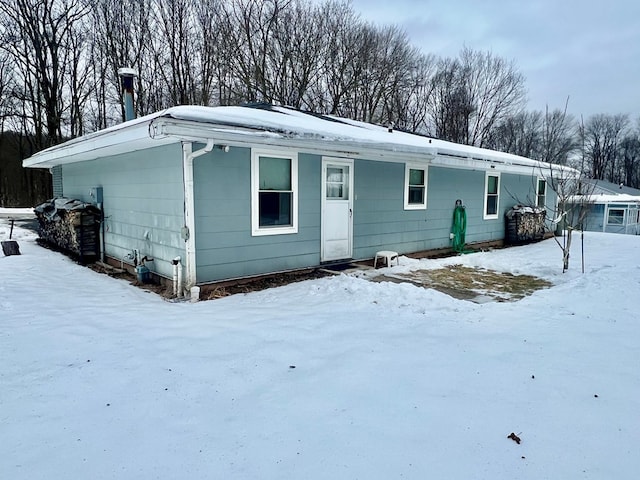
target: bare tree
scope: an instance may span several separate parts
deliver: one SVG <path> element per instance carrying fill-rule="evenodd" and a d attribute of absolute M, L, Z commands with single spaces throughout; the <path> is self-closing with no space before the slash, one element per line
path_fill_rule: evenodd
<path fill-rule="evenodd" d="M 526 99 L 526 91 L 524 87 L 524 77 L 517 69 L 514 61 L 508 61 L 489 52 L 483 52 L 475 51 L 469 48 L 464 48 L 460 55 L 462 69 L 466 76 L 465 84 L 471 104 L 475 107 L 470 121 L 469 135 L 467 144 L 483 147 L 488 139 L 492 129 L 501 119 L 522 110 Z"/>
<path fill-rule="evenodd" d="M 541 141 L 542 150 L 539 158 L 548 163 L 563 165 L 567 165 L 572 154 L 578 149 L 577 124 L 573 117 L 567 113 L 568 99 L 563 110 L 556 109 L 550 112 L 548 108 L 545 113 Z"/>
<path fill-rule="evenodd" d="M 199 91 L 197 95 L 203 105 L 218 105 L 222 103 L 219 87 L 225 82 L 221 80 L 225 75 L 221 73 L 228 70 L 229 59 L 233 52 L 221 52 L 223 43 L 219 40 L 225 33 L 223 28 L 227 26 L 221 20 L 221 2 L 212 2 L 208 0 L 197 0 L 194 9 L 196 35 L 199 39 L 200 61 L 198 66 L 197 75 L 199 79 Z M 219 32 L 212 36 L 211 32 Z"/>
<path fill-rule="evenodd" d="M 506 118 L 498 125 L 493 130 L 486 147 L 497 150 L 529 158 L 540 158 L 540 154 L 542 142 L 542 131 L 544 123 L 544 115 L 539 111 L 533 111 L 529 112 L 521 112 Z"/>
<path fill-rule="evenodd" d="M 72 26 L 69 32 L 67 48 L 68 47 L 66 67 L 67 87 L 63 94 L 68 97 L 68 134 L 72 137 L 84 135 L 85 123 L 84 119 L 87 103 L 92 94 L 91 75 L 92 66 L 89 52 L 85 46 L 89 41 L 88 35 L 89 25 L 84 17 Z"/>
<path fill-rule="evenodd" d="M 368 25 L 364 28 L 367 48 L 364 52 L 364 57 L 360 60 L 364 66 L 355 93 L 354 101 L 360 113 L 355 117 L 368 122 L 391 124 L 395 124 L 400 114 L 394 107 L 409 100 L 405 87 L 412 82 L 412 72 L 419 60 L 419 52 L 410 45 L 406 32 L 394 26 L 389 26 L 380 28 Z M 394 96 L 403 96 L 403 101 L 394 100 Z"/>
<path fill-rule="evenodd" d="M 574 231 L 580 231 L 582 240 L 584 240 L 584 222 L 588 216 L 590 207 L 593 202 L 592 196 L 594 185 L 586 181 L 585 175 L 577 170 L 570 170 L 565 167 L 552 166 L 545 173 L 546 183 L 557 193 L 557 207 L 554 213 L 554 222 L 562 231 L 561 236 L 554 236 L 554 239 L 562 251 L 563 265 L 563 273 L 568 270 L 573 236 Z"/>
<path fill-rule="evenodd" d="M 522 110 L 526 99 L 523 76 L 518 72 L 514 62 L 509 62 L 489 52 L 476 51 L 465 47 L 461 52 L 458 59 L 444 59 L 440 64 L 434 80 L 436 84 L 434 97 L 431 107 L 431 114 L 436 136 L 450 141 L 483 147 L 490 141 L 492 131 L 500 122 Z"/>
<path fill-rule="evenodd" d="M 619 144 L 629 124 L 629 120 L 627 115 L 618 114 L 618 115 L 598 114 L 589 118 L 581 131 L 585 148 L 585 156 L 591 167 L 591 177 L 598 180 L 608 180 L 616 183 L 620 181 L 620 176 L 618 173 L 618 158 Z"/>
<path fill-rule="evenodd" d="M 4 132 L 7 119 L 13 115 L 14 104 L 13 88 L 14 90 L 14 83 L 11 59 L 5 51 L 0 50 L 0 135 Z"/>
<path fill-rule="evenodd" d="M 17 81 L 21 84 L 21 94 L 25 103 L 24 114 L 28 115 L 36 132 L 36 142 L 40 142 L 39 147 L 60 143 L 63 137 L 63 116 L 67 107 L 65 89 L 69 87 L 69 66 L 74 25 L 81 23 L 88 11 L 80 0 L 0 0 L 0 9 L 2 36 L 2 47 L 12 58 L 16 66 Z"/>
<path fill-rule="evenodd" d="M 635 188 L 640 188 L 640 128 L 637 128 L 636 130 L 627 134 L 620 143 L 619 152 L 621 163 L 621 167 L 623 171 L 621 182 L 628 186 Z"/>
<path fill-rule="evenodd" d="M 433 93 L 428 102 L 433 134 L 438 138 L 458 143 L 467 143 L 471 117 L 475 109 L 465 84 L 465 75 L 461 63 L 456 59 L 447 58 L 440 61 L 433 79 Z"/>
<path fill-rule="evenodd" d="M 325 19 L 325 38 L 321 56 L 322 68 L 321 74 L 322 79 L 313 89 L 314 102 L 320 111 L 332 114 L 347 116 L 354 110 L 351 94 L 356 87 L 364 66 L 360 60 L 364 46 L 364 37 L 363 22 L 348 2 L 328 2 L 321 7 L 321 14 Z"/>
<path fill-rule="evenodd" d="M 92 43 L 92 67 L 95 89 L 93 108 L 95 128 L 103 128 L 115 122 L 124 119 L 125 114 L 121 88 L 117 70 L 122 67 L 133 67 L 141 74 L 137 85 L 135 106 L 137 114 L 145 114 L 155 110 L 158 103 L 154 101 L 155 90 L 148 84 L 154 81 L 152 74 L 154 62 L 151 53 L 151 31 L 149 25 L 151 13 L 150 0 L 96 0 L 88 3 L 91 7 L 94 37 Z"/>
<path fill-rule="evenodd" d="M 153 23 L 157 33 L 153 37 L 153 56 L 156 67 L 155 71 L 159 73 L 168 91 L 168 105 L 197 104 L 202 102 L 200 83 L 198 79 L 198 74 L 200 61 L 199 54 L 201 50 L 202 37 L 196 34 L 196 14 L 193 0 L 152 0 L 152 7 Z"/>
<path fill-rule="evenodd" d="M 429 128 L 428 117 L 428 106 L 434 90 L 433 76 L 435 72 L 436 62 L 435 56 L 417 53 L 414 64 L 408 66 L 406 74 L 400 83 L 390 91 L 385 103 L 385 109 L 383 117 L 400 129 L 413 132 L 428 133 Z"/>
<path fill-rule="evenodd" d="M 562 228 L 562 243 L 558 237 L 554 237 L 563 252 L 563 273 L 569 268 L 569 261 L 573 230 L 583 231 L 583 223 L 588 213 L 588 206 L 591 202 L 590 195 L 594 187 L 585 181 L 585 172 L 569 168 L 558 167 L 554 165 L 567 165 L 569 156 L 577 149 L 577 145 L 575 131 L 576 127 L 574 119 L 567 114 L 568 98 L 563 110 L 556 110 L 549 112 L 548 107 L 545 113 L 542 131 L 542 148 L 540 160 L 551 165 L 544 177 L 547 184 L 557 194 L 557 207 L 554 213 Z"/>

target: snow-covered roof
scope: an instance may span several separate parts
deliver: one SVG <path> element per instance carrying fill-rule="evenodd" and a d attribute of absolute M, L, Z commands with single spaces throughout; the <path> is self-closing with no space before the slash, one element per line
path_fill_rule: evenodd
<path fill-rule="evenodd" d="M 593 194 L 591 195 L 579 195 L 573 196 L 568 199 L 569 203 L 592 203 L 596 204 L 601 203 L 640 203 L 640 196 L 624 194 L 614 195 L 616 194 Z"/>
<path fill-rule="evenodd" d="M 24 167 L 47 167 L 89 160 L 186 140 L 201 141 L 210 139 L 226 145 L 266 145 L 295 147 L 347 156 L 377 159 L 400 159 L 410 157 L 432 161 L 437 158 L 444 164 L 463 166 L 476 163 L 488 168 L 488 163 L 503 170 L 541 168 L 549 165 L 523 157 L 481 148 L 463 145 L 391 129 L 377 125 L 330 116 L 318 115 L 284 107 L 268 105 L 260 108 L 243 106 L 233 107 L 177 106 L 77 138 L 37 153 L 23 162 Z"/>

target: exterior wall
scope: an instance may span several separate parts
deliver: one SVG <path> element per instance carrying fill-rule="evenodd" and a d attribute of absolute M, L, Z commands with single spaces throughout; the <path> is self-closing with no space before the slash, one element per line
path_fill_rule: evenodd
<path fill-rule="evenodd" d="M 320 265 L 321 219 L 321 155 L 299 153 L 298 159 L 298 234 L 251 236 L 251 148 L 232 147 L 227 153 L 217 149 L 196 159 L 194 164 L 197 266 L 197 282 L 202 283 Z M 353 259 L 372 258 L 378 250 L 390 249 L 403 253 L 449 247 L 453 212 L 456 199 L 462 199 L 467 209 L 467 243 L 504 239 L 504 213 L 514 205 L 535 198 L 536 177 L 502 173 L 500 183 L 499 217 L 493 220 L 484 220 L 485 171 L 428 167 L 427 210 L 404 210 L 405 164 L 363 160 L 355 160 L 354 167 Z M 548 190 L 547 205 L 555 206 L 555 195 Z"/>
<path fill-rule="evenodd" d="M 596 203 L 587 206 L 589 211 L 583 223 L 585 231 L 593 231 L 609 233 L 631 234 L 634 235 L 640 234 L 640 225 L 638 222 L 638 212 L 639 206 L 633 203 L 615 204 Z M 624 223 L 620 225 L 608 223 L 608 209 L 621 209 L 625 210 Z"/>
<path fill-rule="evenodd" d="M 228 152 L 218 149 L 194 159 L 195 234 L 197 283 L 203 283 L 316 266 L 320 264 L 322 156 L 312 154 L 298 153 L 298 232 L 293 234 L 251 236 L 251 148 L 232 147 Z M 501 173 L 498 219 L 483 220 L 486 171 L 457 169 L 432 166 L 428 167 L 427 210 L 404 210 L 405 164 L 364 160 L 354 160 L 353 259 L 372 258 L 378 250 L 393 250 L 403 253 L 449 247 L 453 212 L 456 200 L 461 199 L 467 209 L 467 243 L 504 239 L 504 213 L 515 204 L 535 198 L 536 177 Z M 120 259 L 134 249 L 156 260 L 147 266 L 165 278 L 172 275 L 171 259 L 184 255 L 184 241 L 179 234 L 184 224 L 182 154 L 180 143 L 88 162 L 63 166 L 63 188 L 66 196 L 92 202 L 89 192 L 94 187 L 103 187 L 106 222 L 106 255 Z M 555 206 L 555 195 L 548 190 L 547 205 Z"/>
<path fill-rule="evenodd" d="M 227 153 L 217 150 L 196 159 L 194 163 L 197 266 L 197 282 L 206 282 L 316 266 L 320 263 L 320 217 L 321 157 L 316 155 L 298 154 L 298 233 L 262 236 L 251 236 L 251 150 L 247 148 L 232 147 Z"/>
<path fill-rule="evenodd" d="M 147 265 L 150 270 L 166 277 L 172 277 L 171 260 L 177 256 L 184 256 L 184 242 L 179 235 L 184 224 L 182 154 L 180 143 L 81 163 L 64 165 L 62 169 L 63 177 L 63 190 L 66 197 L 76 198 L 86 202 L 94 202 L 89 193 L 92 187 L 103 186 L 105 225 L 105 254 L 119 260 L 137 248 L 141 254 L 155 259 Z"/>
<path fill-rule="evenodd" d="M 633 234 L 637 234 L 637 206 L 633 204 L 608 204 L 604 210 L 603 221 L 605 224 L 605 232 L 610 233 Z M 624 210 L 624 223 L 620 225 L 618 224 L 612 224 L 608 223 L 608 209 L 619 209 Z"/>
<path fill-rule="evenodd" d="M 603 226 L 605 211 L 605 204 L 593 204 L 585 206 L 585 208 L 588 208 L 588 212 L 583 222 L 583 228 L 587 231 L 593 231 L 604 232 L 604 224 Z"/>
<path fill-rule="evenodd" d="M 504 213 L 516 204 L 530 202 L 535 196 L 535 177 L 502 173 L 500 179 L 499 215 L 497 219 L 483 220 L 486 171 L 482 170 L 466 170 L 432 166 L 428 168 L 427 210 L 404 210 L 405 164 L 359 161 L 355 165 L 354 250 L 354 258 L 372 258 L 377 250 L 390 249 L 403 253 L 449 247 L 455 201 L 461 199 L 466 208 L 467 220 L 466 243 L 480 242 L 503 239 L 505 230 Z M 555 194 L 548 190 L 546 202 L 551 209 L 555 204 Z"/>

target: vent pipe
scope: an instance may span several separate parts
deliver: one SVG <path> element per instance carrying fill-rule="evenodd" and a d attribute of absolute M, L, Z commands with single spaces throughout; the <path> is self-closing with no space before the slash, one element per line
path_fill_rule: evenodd
<path fill-rule="evenodd" d="M 118 69 L 118 74 L 120 78 L 122 91 L 122 97 L 124 106 L 125 116 L 124 120 L 127 121 L 135 119 L 134 101 L 133 103 L 134 95 L 134 80 L 138 75 L 137 71 L 132 68 L 123 67 Z"/>

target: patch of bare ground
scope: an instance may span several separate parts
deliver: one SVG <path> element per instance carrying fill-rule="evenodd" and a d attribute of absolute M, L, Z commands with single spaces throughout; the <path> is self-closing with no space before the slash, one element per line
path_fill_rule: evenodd
<path fill-rule="evenodd" d="M 201 286 L 200 300 L 212 300 L 232 295 L 252 292 L 285 285 L 306 280 L 320 278 L 331 275 L 328 271 L 318 268 L 312 269 L 268 275 L 254 278 L 234 280 Z M 170 284 L 150 283 L 139 282 L 136 276 L 127 271 L 99 262 L 87 264 L 87 267 L 97 272 L 116 278 L 124 279 L 133 285 L 145 290 L 153 292 L 167 299 L 175 298 Z"/>
<path fill-rule="evenodd" d="M 548 288 L 553 284 L 543 279 L 528 275 L 516 275 L 506 272 L 500 272 L 488 269 L 475 268 L 458 265 L 452 265 L 440 269 L 432 270 L 419 270 L 405 274 L 384 275 L 375 279 L 379 281 L 389 281 L 400 282 L 407 281 L 426 288 L 432 288 L 459 299 L 483 303 L 489 301 L 505 302 L 519 300 L 541 289 Z"/>
<path fill-rule="evenodd" d="M 263 290 L 305 280 L 314 279 L 330 276 L 343 269 L 338 265 L 333 273 L 325 268 L 311 268 L 303 270 L 266 275 L 258 277 L 228 281 L 201 286 L 200 300 L 212 300 L 236 294 Z M 140 282 L 135 275 L 126 269 L 117 268 L 112 265 L 98 261 L 83 262 L 81 258 L 41 239 L 37 239 L 37 243 L 42 247 L 58 252 L 68 257 L 77 263 L 91 269 L 96 272 L 128 281 L 132 285 L 157 294 L 166 299 L 176 299 L 169 281 L 163 283 L 154 281 L 147 283 Z M 345 263 L 345 269 L 354 265 Z"/>

